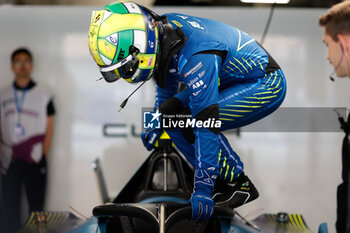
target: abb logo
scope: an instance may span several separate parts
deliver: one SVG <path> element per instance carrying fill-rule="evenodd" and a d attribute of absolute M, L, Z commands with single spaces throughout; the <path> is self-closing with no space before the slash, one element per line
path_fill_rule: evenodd
<path fill-rule="evenodd" d="M 201 80 L 199 80 L 199 81 L 193 84 L 192 87 L 194 89 L 198 88 L 204 84 L 205 83 Z"/>

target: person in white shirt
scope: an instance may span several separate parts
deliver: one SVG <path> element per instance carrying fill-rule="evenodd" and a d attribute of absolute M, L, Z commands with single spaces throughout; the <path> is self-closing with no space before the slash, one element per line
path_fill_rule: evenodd
<path fill-rule="evenodd" d="M 43 210 L 46 184 L 46 159 L 49 153 L 53 129 L 53 123 L 55 111 L 51 94 L 31 79 L 31 75 L 33 68 L 33 60 L 32 55 L 28 49 L 20 48 L 13 52 L 11 59 L 11 66 L 15 79 L 11 85 L 0 91 L 0 156 L 2 192 L 2 227 L 0 231 L 8 233 L 16 232 L 20 228 L 21 198 L 23 184 L 30 212 Z"/>

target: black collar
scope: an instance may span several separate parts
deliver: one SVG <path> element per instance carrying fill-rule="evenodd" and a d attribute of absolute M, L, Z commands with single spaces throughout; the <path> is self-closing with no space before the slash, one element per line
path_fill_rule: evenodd
<path fill-rule="evenodd" d="M 34 81 L 30 80 L 29 84 L 25 87 L 19 87 L 15 81 L 14 80 L 13 86 L 14 84 L 15 89 L 20 90 L 24 90 L 26 88 L 28 90 L 34 87 L 36 84 Z"/>
<path fill-rule="evenodd" d="M 170 63 L 175 55 L 182 49 L 185 44 L 187 39 L 183 32 L 179 27 L 175 30 L 173 26 L 169 22 L 165 16 L 161 21 L 158 22 L 161 39 L 160 47 L 160 51 L 157 56 L 157 62 L 156 67 L 154 73 L 154 78 L 157 84 L 161 88 L 167 88 L 167 75 Z"/>

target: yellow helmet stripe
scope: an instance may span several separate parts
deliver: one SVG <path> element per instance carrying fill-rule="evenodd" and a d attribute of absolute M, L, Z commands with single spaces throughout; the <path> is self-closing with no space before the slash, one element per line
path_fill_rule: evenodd
<path fill-rule="evenodd" d="M 99 37 L 106 37 L 110 35 L 110 32 L 119 32 L 132 29 L 137 30 L 145 30 L 144 20 L 143 15 L 137 14 L 113 14 L 105 20 L 99 31 Z M 121 22 L 119 23 L 114 23 L 116 22 Z"/>
<path fill-rule="evenodd" d="M 155 65 L 156 55 L 157 54 L 139 54 L 138 57 L 140 59 L 139 66 L 140 69 L 153 69 Z"/>
<path fill-rule="evenodd" d="M 102 10 L 103 11 L 93 11 L 92 14 L 90 26 L 89 31 L 89 44 L 90 52 L 96 62 L 100 65 L 104 65 L 104 63 L 102 59 L 100 58 L 98 50 L 98 43 L 97 45 L 98 38 L 97 36 L 102 22 L 103 16 L 106 11 Z"/>
<path fill-rule="evenodd" d="M 110 64 L 112 62 L 115 52 L 115 47 L 114 45 L 110 45 L 110 43 L 107 43 L 106 40 L 100 39 L 98 39 L 97 44 L 97 45 L 99 49 L 100 57 L 104 62 L 104 60 L 101 55 L 102 55 L 106 58 L 110 60 Z M 105 62 L 104 63 L 106 65 L 110 65 Z"/>

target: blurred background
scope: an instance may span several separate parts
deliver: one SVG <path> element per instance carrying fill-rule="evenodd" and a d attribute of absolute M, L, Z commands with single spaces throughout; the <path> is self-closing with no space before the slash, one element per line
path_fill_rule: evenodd
<path fill-rule="evenodd" d="M 33 52 L 35 69 L 32 78 L 54 92 L 56 109 L 55 128 L 51 152 L 49 159 L 49 176 L 46 209 L 53 211 L 71 211 L 70 206 L 89 217 L 93 207 L 101 203 L 96 180 L 90 165 L 95 158 L 101 159 L 110 197 L 116 195 L 149 154 L 143 146 L 141 140 L 138 136 L 141 132 L 141 107 L 153 107 L 154 97 L 154 82 L 148 82 L 131 98 L 123 111 L 117 112 L 119 105 L 136 87 L 123 81 L 109 84 L 103 81 L 97 81 L 101 76 L 89 53 L 87 40 L 91 11 L 100 9 L 111 1 L 99 0 L 1 0 L 0 5 L 0 68 L 1 72 L 0 89 L 13 82 L 13 75 L 10 68 L 10 55 L 15 48 L 25 46 Z M 290 130 L 277 131 L 273 128 L 257 131 L 243 129 L 239 137 L 233 132 L 226 133 L 232 145 L 245 164 L 246 172 L 258 188 L 261 195 L 258 200 L 239 208 L 239 212 L 252 218 L 263 212 L 274 213 L 281 211 L 302 214 L 312 231 L 316 231 L 320 222 L 328 222 L 330 232 L 335 232 L 336 200 L 336 188 L 341 180 L 341 146 L 343 134 L 337 127 L 333 130 L 323 131 L 325 124 L 337 124 L 337 116 L 334 112 L 334 117 L 328 122 L 313 122 L 313 115 L 299 118 L 295 125 L 314 123 L 314 128 L 296 131 Z M 286 75 L 288 88 L 286 99 L 282 105 L 283 108 L 350 108 L 350 80 L 346 78 L 330 82 L 329 76 L 333 69 L 326 59 L 326 49 L 322 41 L 322 29 L 318 25 L 318 18 L 337 0 L 291 0 L 284 4 L 277 4 L 271 14 L 272 4 L 247 3 L 237 0 L 194 0 L 188 1 L 147 0 L 135 2 L 149 6 L 159 14 L 171 12 L 183 13 L 217 20 L 234 26 L 253 36 L 257 41 L 261 41 L 269 16 L 271 22 L 263 45 L 280 65 Z"/>

